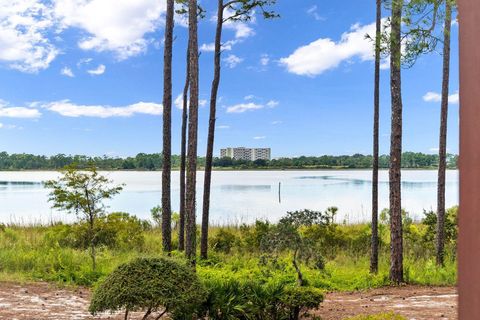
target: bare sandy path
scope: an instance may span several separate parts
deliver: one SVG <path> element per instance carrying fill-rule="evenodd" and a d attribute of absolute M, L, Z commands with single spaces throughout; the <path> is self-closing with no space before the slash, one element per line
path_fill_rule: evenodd
<path fill-rule="evenodd" d="M 389 287 L 349 293 L 340 292 L 327 293 L 325 302 L 321 306 L 319 310 L 314 313 L 324 320 L 340 320 L 350 316 L 392 311 L 403 315 L 409 319 L 421 320 L 432 319 L 457 319 L 456 314 L 457 298 L 456 287 L 428 287 L 406 286 L 401 288 Z M 52 319 L 70 319 L 74 320 L 89 319 L 123 319 L 123 314 L 103 314 L 93 318 L 88 312 L 88 306 L 91 292 L 85 288 L 59 288 L 51 284 L 43 283 L 30 283 L 26 284 L 10 283 L 0 283 L 0 319 L 33 319 L 37 320 Z M 131 319 L 141 319 L 140 315 L 132 315 Z"/>
<path fill-rule="evenodd" d="M 402 315 L 408 319 L 422 320 L 443 319 L 457 320 L 457 291 L 455 287 L 431 287 L 405 286 L 403 287 L 388 287 L 369 290 L 361 292 L 344 293 L 336 292 L 327 294 L 326 299 L 319 309 L 315 314 L 320 316 L 322 320 L 338 320 L 361 314 L 373 314 L 383 312 L 394 312 Z"/>

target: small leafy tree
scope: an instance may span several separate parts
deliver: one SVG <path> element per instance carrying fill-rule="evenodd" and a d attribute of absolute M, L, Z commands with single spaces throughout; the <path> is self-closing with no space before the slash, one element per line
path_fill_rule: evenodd
<path fill-rule="evenodd" d="M 50 180 L 44 183 L 46 188 L 51 189 L 49 201 L 53 203 L 52 207 L 61 210 L 76 214 L 79 219 L 88 223 L 88 240 L 90 244 L 90 253 L 92 261 L 92 267 L 95 272 L 96 266 L 96 255 L 95 246 L 96 231 L 95 224 L 98 218 L 105 215 L 106 206 L 103 201 L 112 198 L 123 189 L 122 185 L 112 186 L 112 181 L 98 173 L 96 167 L 92 166 L 80 171 L 75 164 L 67 167 L 63 170 L 61 177 L 56 180 Z"/>
<path fill-rule="evenodd" d="M 297 274 L 297 283 L 300 287 L 305 285 L 304 277 L 299 264 L 300 260 L 309 261 L 314 260 L 317 268 L 323 269 L 324 265 L 323 259 L 313 239 L 305 236 L 302 228 L 314 226 L 328 226 L 332 224 L 337 211 L 337 207 L 331 207 L 324 212 L 305 209 L 300 211 L 288 212 L 271 231 L 265 244 L 265 248 L 270 251 L 288 251 L 292 253 L 292 262 Z"/>
<path fill-rule="evenodd" d="M 168 258 L 138 258 L 130 262 L 121 265 L 108 276 L 97 288 L 94 292 L 89 309 L 92 314 L 109 310 L 114 311 L 125 309 L 125 319 L 128 319 L 129 311 L 146 311 L 143 319 L 147 319 L 150 315 L 157 313 L 154 319 L 159 319 L 167 313 L 171 314 L 173 318 L 192 319 L 192 313 L 203 301 L 206 294 L 205 289 L 192 269 Z"/>

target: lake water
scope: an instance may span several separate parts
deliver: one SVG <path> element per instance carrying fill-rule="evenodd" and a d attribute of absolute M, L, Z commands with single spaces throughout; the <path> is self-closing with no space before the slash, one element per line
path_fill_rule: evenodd
<path fill-rule="evenodd" d="M 288 211 L 303 209 L 323 210 L 330 206 L 339 207 L 338 221 L 356 222 L 369 220 L 371 207 L 371 172 L 367 170 L 324 170 L 321 171 L 213 171 L 211 197 L 211 220 L 217 224 L 251 222 L 257 219 L 277 220 Z M 58 177 L 57 172 L 0 172 L 0 222 L 9 223 L 35 223 L 61 220 L 72 221 L 74 216 L 52 210 L 48 201 L 48 191 L 43 188 L 42 181 Z M 151 208 L 159 204 L 161 199 L 161 172 L 103 172 L 116 183 L 126 183 L 124 190 L 109 203 L 109 211 L 117 211 L 128 212 L 142 218 L 149 218 Z M 437 172 L 433 170 L 403 170 L 402 175 L 402 206 L 416 219 L 421 219 L 423 210 L 436 209 L 436 186 Z M 447 171 L 446 202 L 448 207 L 458 204 L 458 171 Z M 384 170 L 380 172 L 379 195 L 379 208 L 386 208 L 388 204 L 388 171 Z M 172 172 L 172 209 L 178 211 L 179 203 L 179 172 Z M 198 172 L 198 182 L 197 215 L 201 217 L 201 196 L 203 192 L 203 172 Z M 279 182 L 281 189 L 279 200 Z"/>

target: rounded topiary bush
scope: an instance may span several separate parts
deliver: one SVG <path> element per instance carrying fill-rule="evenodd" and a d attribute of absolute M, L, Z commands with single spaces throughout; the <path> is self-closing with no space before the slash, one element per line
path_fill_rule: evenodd
<path fill-rule="evenodd" d="M 93 314 L 105 311 L 112 311 L 125 310 L 127 319 L 129 311 L 145 310 L 146 315 L 156 312 L 162 313 L 167 312 L 173 316 L 178 315 L 184 316 L 193 313 L 197 306 L 202 303 L 205 296 L 205 289 L 192 269 L 173 260 L 165 258 L 138 258 L 128 263 L 122 264 L 107 277 L 94 291 L 89 310 Z"/>

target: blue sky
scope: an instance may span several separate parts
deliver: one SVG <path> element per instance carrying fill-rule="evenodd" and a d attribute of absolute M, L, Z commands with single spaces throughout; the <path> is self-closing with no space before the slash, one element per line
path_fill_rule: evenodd
<path fill-rule="evenodd" d="M 0 117 L 0 150 L 50 155 L 55 153 L 126 156 L 142 152 L 162 152 L 162 115 L 163 21 L 165 4 L 163 0 L 20 0 L 0 3 Z M 271 147 L 273 157 L 307 155 L 371 153 L 373 72 L 372 45 L 363 36 L 374 28 L 374 1 L 303 1 L 280 1 L 275 8 L 282 18 L 266 21 L 259 16 L 251 22 L 226 25 L 223 38 L 224 46 L 215 153 L 225 146 Z M 403 70 L 404 124 L 403 150 L 433 153 L 438 144 L 439 98 L 441 83 L 441 54 L 433 53 L 419 59 L 413 68 Z M 199 153 L 204 155 L 208 120 L 208 102 L 213 69 L 213 53 L 209 50 L 214 39 L 213 2 L 202 1 L 207 15 L 199 24 L 200 64 L 200 95 L 205 105 L 199 109 Z M 458 153 L 458 29 L 455 23 L 452 30 L 451 100 L 449 119 L 448 151 Z M 185 55 L 187 30 L 181 17 L 177 17 L 175 30 L 173 88 L 174 101 L 181 92 L 185 78 Z M 385 68 L 381 74 L 381 153 L 388 153 L 390 118 L 389 69 Z M 181 109 L 173 107 L 173 153 L 180 153 L 180 139 Z"/>

